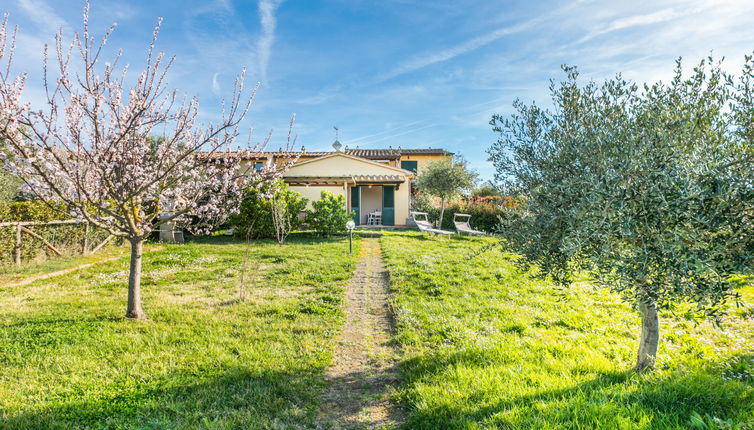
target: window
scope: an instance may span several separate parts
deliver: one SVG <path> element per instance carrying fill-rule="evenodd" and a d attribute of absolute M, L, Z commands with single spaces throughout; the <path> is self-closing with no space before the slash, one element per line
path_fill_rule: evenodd
<path fill-rule="evenodd" d="M 260 171 L 263 169 L 264 163 L 262 162 L 255 162 L 254 165 L 254 170 L 256 171 Z"/>
<path fill-rule="evenodd" d="M 401 168 L 405 170 L 408 170 L 414 173 L 417 173 L 418 169 L 418 163 L 419 162 L 411 160 L 413 161 L 405 160 L 407 161 L 401 161 Z"/>

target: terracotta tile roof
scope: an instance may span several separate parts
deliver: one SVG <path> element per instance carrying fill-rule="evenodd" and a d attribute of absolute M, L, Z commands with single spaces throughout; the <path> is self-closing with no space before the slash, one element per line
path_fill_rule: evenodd
<path fill-rule="evenodd" d="M 451 155 L 453 154 L 441 148 L 412 149 L 392 148 L 366 149 L 354 148 L 346 148 L 343 152 L 346 154 L 372 160 L 397 160 L 403 155 Z M 277 157 L 290 158 L 298 156 L 309 158 L 329 155 L 335 153 L 334 151 L 305 152 L 291 151 L 265 151 L 263 152 L 250 152 L 242 154 L 242 158 L 247 160 L 271 157 Z M 213 157 L 221 158 L 227 155 L 226 153 L 214 153 Z"/>
<path fill-rule="evenodd" d="M 369 159 L 383 159 L 387 160 L 400 158 L 401 154 L 398 150 L 386 149 L 350 149 L 346 148 L 344 151 L 346 154 Z"/>
<path fill-rule="evenodd" d="M 354 177 L 355 181 L 371 182 L 369 181 L 378 182 L 401 182 L 405 180 L 407 176 L 399 175 L 359 175 Z"/>
<path fill-rule="evenodd" d="M 316 182 L 321 182 L 344 181 L 348 182 L 352 181 L 361 182 L 372 182 L 376 183 L 381 182 L 404 182 L 410 175 L 389 175 L 353 175 L 331 176 L 292 176 L 284 175 L 283 179 L 287 182 L 292 183 L 307 182 L 305 183 Z"/>

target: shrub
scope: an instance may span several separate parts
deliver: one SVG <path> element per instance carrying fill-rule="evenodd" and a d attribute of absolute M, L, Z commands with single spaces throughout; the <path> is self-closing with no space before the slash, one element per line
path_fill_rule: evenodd
<path fill-rule="evenodd" d="M 19 221 L 42 221 L 64 220 L 69 219 L 65 205 L 58 203 L 49 203 L 39 200 L 29 200 L 31 201 L 9 202 L 0 202 L 0 222 Z"/>
<path fill-rule="evenodd" d="M 58 203 L 49 203 L 38 200 L 31 201 L 9 202 L 0 202 L 0 222 L 29 221 L 44 222 L 69 219 L 65 205 Z M 82 244 L 85 232 L 85 224 L 69 224 L 67 225 L 39 226 L 28 227 L 33 231 L 41 236 L 62 252 L 80 253 L 82 249 Z M 15 242 L 15 227 L 0 227 L 0 264 L 13 262 Z M 21 253 L 22 261 L 27 261 L 46 257 L 49 252 L 39 240 L 23 233 Z M 102 230 L 91 228 L 88 235 L 90 247 L 106 238 L 109 234 Z"/>
<path fill-rule="evenodd" d="M 322 190 L 320 200 L 312 202 L 313 209 L 309 212 L 307 219 L 312 228 L 318 233 L 324 235 L 330 235 L 345 232 L 347 223 L 351 216 L 345 208 L 346 204 L 345 196 L 337 195 Z"/>
<path fill-rule="evenodd" d="M 485 184 L 476 188 L 472 191 L 471 195 L 475 197 L 490 197 L 499 196 L 500 192 L 494 185 L 490 184 Z"/>
<path fill-rule="evenodd" d="M 287 184 L 279 181 L 271 184 L 264 184 L 259 187 L 253 186 L 244 190 L 244 196 L 240 205 L 238 214 L 231 218 L 230 224 L 237 236 L 242 237 L 261 238 L 274 238 L 276 234 L 272 214 L 272 192 L 276 192 L 277 197 L 283 201 L 293 230 L 297 229 L 302 225 L 298 215 L 305 209 L 307 201 L 300 193 L 289 190 Z"/>
<path fill-rule="evenodd" d="M 453 202 L 446 206 L 442 224 L 436 227 L 446 230 L 455 231 L 453 220 L 455 213 L 462 213 L 471 215 L 470 224 L 472 228 L 491 233 L 499 231 L 500 219 L 506 219 L 511 215 L 509 198 L 499 198 L 493 203 L 486 201 L 458 202 Z M 441 208 L 431 199 L 417 197 L 415 200 L 415 211 L 427 212 L 428 218 L 431 222 L 437 222 L 440 217 Z"/>
<path fill-rule="evenodd" d="M 434 197 L 426 193 L 420 192 L 416 192 L 412 197 L 410 206 L 412 211 L 425 212 L 429 212 L 435 205 L 434 201 L 435 201 Z"/>

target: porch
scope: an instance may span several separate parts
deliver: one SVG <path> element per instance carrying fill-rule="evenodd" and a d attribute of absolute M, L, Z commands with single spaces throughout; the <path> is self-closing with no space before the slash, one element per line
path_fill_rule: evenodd
<path fill-rule="evenodd" d="M 334 154 L 297 163 L 288 170 L 283 178 L 292 190 L 300 193 L 311 202 L 318 200 L 323 190 L 345 197 L 345 209 L 353 214 L 354 221 L 358 226 L 369 225 L 370 213 L 375 221 L 374 225 L 383 226 L 406 225 L 410 198 L 410 179 L 414 173 L 409 171 L 373 161 L 341 153 Z"/>
<path fill-rule="evenodd" d="M 348 186 L 348 208 L 353 214 L 354 221 L 358 227 L 371 228 L 390 227 L 395 226 L 395 192 L 400 184 L 357 184 Z"/>

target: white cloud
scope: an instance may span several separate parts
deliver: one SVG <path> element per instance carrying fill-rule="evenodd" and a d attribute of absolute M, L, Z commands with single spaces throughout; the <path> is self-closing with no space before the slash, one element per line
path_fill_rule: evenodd
<path fill-rule="evenodd" d="M 499 39 L 505 36 L 517 33 L 529 29 L 544 19 L 540 17 L 515 25 L 501 28 L 484 35 L 469 40 L 453 47 L 423 56 L 418 57 L 403 63 L 387 73 L 378 78 L 377 82 L 385 81 L 401 75 L 415 71 L 431 65 L 449 60 L 461 55 L 468 53 Z"/>
<path fill-rule="evenodd" d="M 260 0 L 258 4 L 261 29 L 261 35 L 257 45 L 258 65 L 260 74 L 262 81 L 267 81 L 267 71 L 271 54 L 272 46 L 275 40 L 276 20 L 275 14 L 276 10 L 282 1 L 278 0 Z"/>
<path fill-rule="evenodd" d="M 212 79 L 212 90 L 213 92 L 216 96 L 220 96 L 221 92 L 221 88 L 218 80 L 219 74 L 220 73 L 214 73 Z"/>
<path fill-rule="evenodd" d="M 504 37 L 529 30 L 553 18 L 577 7 L 580 3 L 573 3 L 554 10 L 550 12 L 517 24 L 503 27 L 480 36 L 471 39 L 452 47 L 425 55 L 414 58 L 399 65 L 390 71 L 378 77 L 375 83 L 379 83 L 407 73 L 415 71 L 431 65 L 450 60 L 461 55 L 469 53 Z"/>
<path fill-rule="evenodd" d="M 397 133 L 395 133 L 372 140 L 368 140 L 367 142 L 359 142 L 359 146 L 366 146 L 377 143 L 392 139 L 409 134 L 437 126 L 437 124 L 429 124 L 418 127 L 413 128 Z M 352 143 L 352 141 L 348 143 Z"/>
<path fill-rule="evenodd" d="M 382 136 L 389 134 L 394 134 L 396 131 L 408 128 L 418 124 L 423 121 L 414 121 L 409 123 L 394 127 L 390 127 L 386 130 L 379 132 L 344 141 L 344 145 L 352 145 L 375 137 Z"/>
<path fill-rule="evenodd" d="M 69 28 L 67 22 L 53 11 L 51 7 L 43 0 L 18 0 L 18 4 L 30 20 L 32 21 L 42 30 L 55 32 L 61 28 L 65 29 Z"/>
<path fill-rule="evenodd" d="M 629 28 L 665 22 L 676 18 L 682 15 L 671 8 L 667 8 L 649 14 L 637 15 L 614 20 L 601 28 L 592 31 L 580 39 L 577 43 L 582 43 L 600 35 L 619 30 Z"/>

